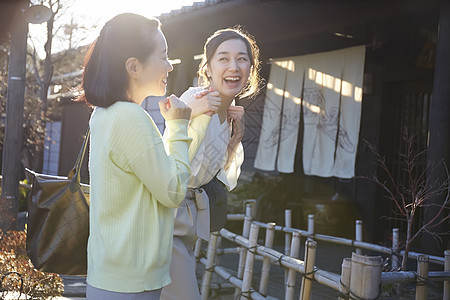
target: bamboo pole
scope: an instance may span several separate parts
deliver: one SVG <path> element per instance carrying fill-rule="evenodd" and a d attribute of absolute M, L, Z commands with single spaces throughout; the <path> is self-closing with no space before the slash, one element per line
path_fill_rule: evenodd
<path fill-rule="evenodd" d="M 240 248 L 238 247 L 234 247 L 236 248 L 227 248 L 217 249 L 216 251 L 216 255 L 220 256 L 230 254 L 239 254 L 240 252 Z"/>
<path fill-rule="evenodd" d="M 241 247 L 239 257 L 237 276 L 238 279 L 242 279 L 243 277 L 244 270 L 245 266 L 246 256 L 247 252 L 246 249 Z M 246 215 L 244 219 L 243 231 L 242 235 L 245 239 L 249 237 L 250 230 L 250 226 L 252 219 L 250 215 Z M 236 288 L 235 294 L 235 298 L 239 296 L 241 292 L 240 288 Z M 246 212 L 248 211 L 246 208 Z"/>
<path fill-rule="evenodd" d="M 218 290 L 233 289 L 236 287 L 233 284 L 229 283 L 211 283 L 210 285 L 210 289 L 211 291 Z M 215 270 L 214 274 L 215 274 L 220 277 Z"/>
<path fill-rule="evenodd" d="M 382 275 L 381 280 L 382 284 L 391 284 L 398 283 L 403 284 L 401 283 L 415 282 L 416 278 L 416 273 L 411 271 L 397 271 L 395 272 L 383 272 Z"/>
<path fill-rule="evenodd" d="M 254 259 L 256 254 L 257 242 L 259 230 L 259 226 L 255 224 L 251 224 L 250 234 L 249 241 L 249 245 L 246 259 L 243 279 L 241 295 L 247 299 L 250 297 L 250 293 L 251 285 L 253 274 Z"/>
<path fill-rule="evenodd" d="M 399 246 L 399 228 L 393 228 L 392 231 L 392 244 L 391 265 L 391 271 L 398 271 L 400 268 Z M 394 283 L 394 288 L 396 292 L 396 294 L 400 295 L 401 293 L 401 287 L 398 283 Z"/>
<path fill-rule="evenodd" d="M 435 256 L 426 254 L 429 259 L 429 263 L 432 263 L 444 266 L 444 257 Z M 417 260 L 419 256 L 424 255 L 426 255 L 422 253 L 410 252 L 408 252 L 408 258 L 415 259 Z M 400 253 L 402 257 L 404 255 L 404 251 L 402 251 Z"/>
<path fill-rule="evenodd" d="M 307 240 L 305 244 L 305 273 L 302 277 L 301 290 L 299 300 L 309 300 L 311 295 L 311 291 L 312 281 L 314 279 L 314 275 L 313 270 L 314 272 L 315 258 L 316 254 L 317 242 L 312 240 Z"/>
<path fill-rule="evenodd" d="M 291 268 L 303 274 L 306 272 L 305 267 L 305 263 L 300 260 L 286 256 L 281 253 L 267 247 L 261 246 L 257 246 L 256 251 L 263 259 L 268 259 L 273 263 L 279 263 L 281 267 Z M 342 285 L 340 284 L 341 276 L 336 274 L 316 269 L 312 276 L 318 283 L 329 287 L 340 292 Z M 381 247 L 377 245 L 340 238 L 322 235 L 314 235 L 319 240 L 324 240 L 351 246 L 358 244 L 378 252 L 392 254 L 392 249 Z M 383 284 L 390 283 L 410 282 L 415 280 L 415 272 L 387 272 L 378 277 L 378 284 L 383 281 Z M 244 247 L 248 247 L 249 243 L 249 240 L 242 236 L 233 233 L 223 228 L 220 232 L 221 236 Z M 275 227 L 274 230 L 293 233 L 296 232 L 301 235 L 305 235 L 304 231 L 291 228 L 285 228 L 271 224 L 267 224 L 259 222 L 252 222 L 262 228 Z M 446 271 L 435 274 L 437 275 L 429 273 L 428 278 L 436 280 L 446 280 Z M 444 258 L 437 257 L 432 257 L 436 263 L 444 262 Z M 380 257 L 379 266 L 381 271 L 381 259 Z"/>
<path fill-rule="evenodd" d="M 418 257 L 417 264 L 417 277 L 418 275 L 416 282 L 416 300 L 426 300 L 427 298 L 427 284 L 428 278 L 429 260 L 428 256 L 424 255 L 422 255 Z"/>
<path fill-rule="evenodd" d="M 267 294 L 269 276 L 270 268 L 270 262 L 271 264 L 270 258 L 264 256 L 263 260 L 261 276 L 259 291 L 260 294 L 265 295 Z M 270 248 L 273 246 L 274 232 L 275 223 L 267 223 L 265 242 L 265 247 Z"/>
<path fill-rule="evenodd" d="M 443 299 L 450 299 L 450 280 L 447 280 L 443 282 L 445 283 L 444 284 Z M 450 250 L 446 250 L 444 253 L 445 260 L 444 267 L 444 271 L 450 271 Z"/>
<path fill-rule="evenodd" d="M 296 272 L 294 269 L 290 268 L 288 270 L 287 282 L 285 294 L 285 299 L 288 300 L 292 300 L 294 297 L 294 292 L 296 276 Z M 300 247 L 300 240 L 301 236 L 298 232 L 294 232 L 293 235 L 290 254 L 290 257 L 297 258 L 299 257 Z"/>
<path fill-rule="evenodd" d="M 353 252 L 352 257 L 350 284 L 350 293 L 352 297 L 356 297 L 358 299 L 376 299 L 379 295 L 381 280 L 382 268 L 382 260 L 381 256 L 369 256 L 359 255 Z"/>
<path fill-rule="evenodd" d="M 220 260 L 221 258 L 222 257 L 217 255 L 217 251 L 220 247 L 221 249 L 222 237 L 221 238 L 220 234 L 218 234 L 216 250 L 215 257 L 214 265 L 220 265 Z M 213 272 L 212 276 L 212 280 L 210 283 L 210 287 L 212 282 L 218 282 L 218 275 L 214 272 Z M 217 290 L 215 289 L 214 288 L 211 292 L 211 296 L 212 298 L 216 297 L 216 294 Z"/>
<path fill-rule="evenodd" d="M 199 261 L 201 249 L 202 241 L 202 239 L 198 238 L 195 243 L 194 252 L 194 256 L 197 262 Z"/>
<path fill-rule="evenodd" d="M 290 254 L 291 248 L 290 250 L 291 242 L 291 238 L 292 234 L 290 233 L 286 233 L 285 236 L 285 252 L 284 250 L 285 255 L 290 255 Z M 285 212 L 285 227 L 288 228 L 292 228 L 292 211 L 288 209 L 286 209 Z M 285 270 L 284 275 L 284 282 L 285 292 L 287 289 L 287 284 L 288 270 Z"/>
<path fill-rule="evenodd" d="M 356 220 L 355 231 L 355 240 L 358 241 L 362 242 L 363 237 L 362 226 L 362 221 L 360 220 Z M 361 255 L 362 255 L 362 249 L 358 247 L 356 249 L 356 254 Z"/>
<path fill-rule="evenodd" d="M 303 261 L 289 257 L 273 249 L 268 248 L 261 246 L 257 246 L 257 253 L 263 256 L 269 258 L 273 261 L 278 262 L 280 266 L 289 268 L 293 268 L 299 272 L 303 274 L 305 273 L 305 266 Z M 339 292 L 340 284 L 340 275 L 317 269 L 314 273 L 314 279 L 318 282 Z M 246 247 L 248 246 L 248 239 L 231 232 L 225 229 L 221 229 L 220 233 L 223 237 L 229 240 Z"/>
<path fill-rule="evenodd" d="M 398 270 L 400 268 L 399 251 L 399 228 L 393 228 L 392 233 L 392 252 L 391 259 L 392 263 L 391 266 L 391 270 L 394 271 Z"/>
<path fill-rule="evenodd" d="M 227 216 L 227 220 L 230 221 L 243 221 L 245 216 L 245 214 L 228 214 Z"/>
<path fill-rule="evenodd" d="M 314 214 L 309 214 L 308 217 L 308 230 L 307 228 L 308 235 L 312 236 L 314 233 Z"/>
<path fill-rule="evenodd" d="M 313 234 L 315 240 L 328 242 L 340 245 L 344 245 L 354 247 L 358 247 L 362 249 L 373 251 L 390 255 L 392 254 L 392 248 L 385 247 L 378 245 L 365 242 L 362 242 L 345 238 L 331 236 L 320 234 Z M 282 226 L 275 226 L 275 231 L 287 232 L 291 233 L 296 232 L 300 232 L 304 237 L 309 235 L 308 231 L 303 230 L 299 229 L 290 228 L 286 228 Z M 444 265 L 444 259 L 443 257 L 428 255 L 430 262 L 439 265 Z M 415 259 L 423 253 L 418 253 L 410 251 L 408 254 L 408 258 Z M 255 221 L 261 228 L 266 228 L 266 225 L 263 223 Z M 400 256 L 404 255 L 404 251 L 400 251 Z"/>
<path fill-rule="evenodd" d="M 218 237 L 219 232 L 214 232 L 210 234 L 210 239 L 208 244 L 207 257 L 207 262 L 205 266 L 205 271 L 203 277 L 201 288 L 201 300 L 206 300 L 208 299 L 209 291 L 209 284 L 210 284 L 213 271 L 214 262 L 215 256 Z"/>
<path fill-rule="evenodd" d="M 344 258 L 342 263 L 341 270 L 341 277 L 340 281 L 341 285 L 340 292 L 344 295 L 349 295 L 350 280 L 351 274 L 351 259 L 349 258 Z M 340 300 L 350 299 L 348 298 L 350 297 L 343 296 L 338 298 Z"/>
<path fill-rule="evenodd" d="M 248 202 L 250 203 L 246 203 L 245 216 L 248 216 L 252 218 L 252 220 L 254 216 L 252 207 L 254 203 L 252 202 Z"/>
<path fill-rule="evenodd" d="M 223 267 L 219 266 L 214 266 L 214 272 L 218 274 L 221 277 L 230 283 L 235 287 L 241 287 L 242 285 L 242 280 L 237 278 L 234 276 L 228 271 Z M 269 300 L 279 300 L 276 298 L 268 296 L 266 297 L 251 289 L 250 291 L 250 295 L 252 299 L 259 300 L 265 299 Z M 206 260 L 205 258 L 201 258 L 201 260 L 200 260 L 202 264 L 206 264 Z"/>
<path fill-rule="evenodd" d="M 251 199 L 246 201 L 250 204 L 251 208 L 251 212 L 252 210 L 251 215 L 254 220 L 257 216 L 258 210 L 257 212 L 258 208 L 256 199 Z"/>

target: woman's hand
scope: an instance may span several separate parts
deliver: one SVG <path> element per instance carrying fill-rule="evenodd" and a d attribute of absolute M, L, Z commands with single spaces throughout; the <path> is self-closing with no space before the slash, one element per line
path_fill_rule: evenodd
<path fill-rule="evenodd" d="M 189 120 L 191 116 L 191 108 L 186 105 L 185 103 L 178 99 L 175 95 L 171 95 L 171 96 L 161 100 L 159 102 L 160 111 L 165 120 L 167 121 L 175 119 L 185 119 Z"/>
<path fill-rule="evenodd" d="M 227 112 L 227 118 L 228 122 L 232 124 L 232 128 L 233 136 L 235 136 L 240 139 L 238 140 L 240 141 L 244 135 L 245 131 L 245 121 L 244 117 L 245 111 L 243 107 L 241 106 L 230 106 Z"/>
<path fill-rule="evenodd" d="M 236 154 L 237 149 L 244 135 L 245 131 L 245 124 L 244 117 L 245 111 L 242 106 L 230 106 L 227 112 L 227 116 L 228 122 L 232 123 L 232 135 L 227 148 L 228 156 L 227 161 L 224 167 L 225 171 L 230 167 Z"/>
<path fill-rule="evenodd" d="M 210 89 L 199 92 L 194 95 L 195 100 L 191 101 L 188 105 L 192 110 L 191 119 L 201 114 L 205 114 L 211 116 L 216 113 L 221 103 L 221 99 L 218 92 L 214 91 L 210 88 Z"/>

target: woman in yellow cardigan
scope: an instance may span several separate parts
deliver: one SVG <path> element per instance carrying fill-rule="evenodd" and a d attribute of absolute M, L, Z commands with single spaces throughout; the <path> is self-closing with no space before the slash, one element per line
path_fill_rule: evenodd
<path fill-rule="evenodd" d="M 167 45 L 158 20 L 150 19 L 134 14 L 121 14 L 108 21 L 86 55 L 83 77 L 84 100 L 95 108 L 90 120 L 91 131 L 89 164 L 91 192 L 90 201 L 90 233 L 88 248 L 87 298 L 96 300 L 129 299 L 159 299 L 162 287 L 170 283 L 169 269 L 171 257 L 174 210 L 184 200 L 190 175 L 189 152 L 196 153 L 196 145 L 190 145 L 192 139 L 188 135 L 187 129 L 191 112 L 190 108 L 173 95 L 159 102 L 162 116 L 167 120 L 169 136 L 165 146 L 160 134 L 152 119 L 139 105 L 149 95 L 161 96 L 165 94 L 168 74 L 172 69 L 167 57 Z M 190 124 L 200 141 L 211 119 L 212 112 L 193 119 Z"/>

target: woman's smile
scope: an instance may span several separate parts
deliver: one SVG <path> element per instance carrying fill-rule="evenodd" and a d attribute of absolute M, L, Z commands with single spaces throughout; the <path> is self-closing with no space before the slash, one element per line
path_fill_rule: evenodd
<path fill-rule="evenodd" d="M 245 43 L 241 40 L 237 39 L 231 39 L 225 41 L 219 45 L 211 60 L 210 64 L 208 66 L 208 71 L 210 78 L 211 86 L 223 96 L 229 98 L 233 98 L 238 94 L 239 94 L 246 84 L 250 74 L 251 64 Z"/>

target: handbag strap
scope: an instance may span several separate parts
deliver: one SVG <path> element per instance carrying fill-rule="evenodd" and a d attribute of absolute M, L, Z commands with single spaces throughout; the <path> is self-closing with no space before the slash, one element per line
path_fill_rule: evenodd
<path fill-rule="evenodd" d="M 75 164 L 72 170 L 69 172 L 68 177 L 69 179 L 73 179 L 74 183 L 79 184 L 80 182 L 80 171 L 81 167 L 84 157 L 89 139 L 90 133 L 90 127 L 88 126 L 84 140 Z"/>

